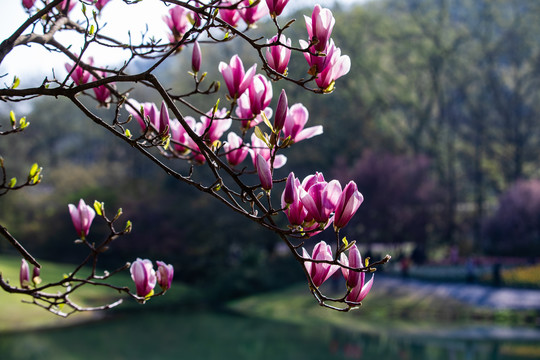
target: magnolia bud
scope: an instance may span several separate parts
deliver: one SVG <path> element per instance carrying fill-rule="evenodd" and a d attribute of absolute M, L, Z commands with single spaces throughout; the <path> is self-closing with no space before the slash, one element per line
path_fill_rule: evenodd
<path fill-rule="evenodd" d="M 294 203 L 297 199 L 297 193 L 295 187 L 295 176 L 293 172 L 291 172 L 288 177 L 286 183 L 285 189 L 283 193 L 283 199 L 286 204 L 290 204 Z"/>
<path fill-rule="evenodd" d="M 28 289 L 29 288 L 30 280 L 30 275 L 29 266 L 25 259 L 22 259 L 20 270 L 20 287 L 24 289 Z"/>
<path fill-rule="evenodd" d="M 38 285 L 42 282 L 41 281 L 40 275 L 41 269 L 37 267 L 34 267 L 33 269 L 32 278 L 33 284 L 37 286 Z"/>
<path fill-rule="evenodd" d="M 256 165 L 258 175 L 261 182 L 261 185 L 264 190 L 268 191 L 272 189 L 273 184 L 272 179 L 272 175 L 270 167 L 267 161 L 259 154 L 257 154 Z"/>
<path fill-rule="evenodd" d="M 274 129 L 276 133 L 280 131 L 283 127 L 285 123 L 287 117 L 288 107 L 288 102 L 285 90 L 283 89 L 281 92 L 278 102 L 274 121 Z"/>
<path fill-rule="evenodd" d="M 172 265 L 168 265 L 161 261 L 156 261 L 158 268 L 156 273 L 157 277 L 157 282 L 163 291 L 169 290 L 171 286 L 174 273 L 174 269 Z"/>
<path fill-rule="evenodd" d="M 194 73 L 198 73 L 200 69 L 201 61 L 201 51 L 199 43 L 195 40 L 192 55 L 192 69 Z"/>

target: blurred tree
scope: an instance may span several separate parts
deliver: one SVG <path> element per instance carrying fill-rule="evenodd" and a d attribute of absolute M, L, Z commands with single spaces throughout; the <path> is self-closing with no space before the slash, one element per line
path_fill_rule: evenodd
<path fill-rule="evenodd" d="M 489 217 L 484 224 L 484 228 L 486 239 L 485 251 L 490 254 L 522 256 L 531 257 L 540 256 L 540 180 L 529 180 L 527 181 L 519 181 L 514 184 L 505 192 L 500 196 L 498 209 L 493 216 Z"/>
<path fill-rule="evenodd" d="M 440 193 L 435 183 L 430 176 L 430 161 L 423 155 L 394 155 L 386 153 L 378 153 L 368 150 L 363 153 L 361 158 L 357 159 L 351 164 L 345 164 L 342 159 L 337 159 L 334 171 L 335 177 L 343 179 L 350 178 L 356 182 L 364 197 L 364 202 L 358 211 L 357 216 L 351 220 L 350 233 L 355 235 L 360 243 L 386 242 L 394 244 L 413 242 L 425 246 L 429 240 L 437 237 L 436 233 L 441 233 L 441 213 L 437 205 L 440 200 Z"/>

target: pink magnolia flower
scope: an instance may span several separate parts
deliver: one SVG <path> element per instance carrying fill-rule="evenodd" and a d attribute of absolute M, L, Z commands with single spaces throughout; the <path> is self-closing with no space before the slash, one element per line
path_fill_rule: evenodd
<path fill-rule="evenodd" d="M 22 259 L 19 276 L 20 283 L 20 287 L 24 289 L 28 289 L 30 285 L 30 273 L 29 266 L 26 260 Z"/>
<path fill-rule="evenodd" d="M 88 235 L 92 222 L 95 216 L 95 212 L 93 208 L 85 203 L 83 199 L 80 199 L 78 206 L 76 208 L 74 204 L 69 204 L 68 207 L 72 221 L 78 235 L 83 239 Z"/>
<path fill-rule="evenodd" d="M 233 5 L 230 1 L 221 1 L 219 12 L 221 19 L 230 25 L 234 27 L 236 27 L 241 17 L 241 14 L 239 9 L 233 8 L 229 9 L 223 7 L 227 7 Z M 236 0 L 235 3 L 236 5 Z"/>
<path fill-rule="evenodd" d="M 168 109 L 166 104 L 163 100 L 162 103 L 159 115 L 159 122 L 158 133 L 168 133 L 170 117 L 169 116 Z"/>
<path fill-rule="evenodd" d="M 360 303 L 368 294 L 373 284 L 374 274 L 366 284 L 365 279 L 365 272 L 357 272 L 343 268 L 342 267 L 342 272 L 347 282 L 347 286 L 352 290 L 347 297 L 346 300 L 351 302 Z M 342 252 L 340 262 L 343 264 L 352 268 L 363 268 L 362 259 L 360 253 L 355 244 L 349 250 L 349 258 Z"/>
<path fill-rule="evenodd" d="M 241 119 L 246 119 L 247 123 L 248 119 L 252 119 L 254 116 L 251 110 L 251 106 L 249 96 L 250 95 L 246 92 L 240 96 L 237 100 L 236 115 Z M 249 128 L 244 122 L 243 120 L 242 124 L 242 128 Z"/>
<path fill-rule="evenodd" d="M 172 143 L 175 150 L 182 154 L 188 153 L 190 150 L 189 146 L 190 142 L 190 138 L 185 129 L 177 119 L 169 119 L 169 126 L 171 133 Z M 190 128 L 193 129 L 195 128 L 196 120 L 189 116 L 185 116 L 184 119 Z"/>
<path fill-rule="evenodd" d="M 103 8 L 110 0 L 95 0 L 95 2 L 94 4 L 99 11 L 101 11 Z"/>
<path fill-rule="evenodd" d="M 334 45 L 332 40 L 327 50 L 327 66 L 320 72 L 315 80 L 316 83 L 319 88 L 326 91 L 332 91 L 334 82 L 340 77 L 346 74 L 350 71 L 351 64 L 350 59 L 347 55 L 341 55 L 341 50 Z"/>
<path fill-rule="evenodd" d="M 237 101 L 236 114 L 241 120 L 241 126 L 242 130 L 247 130 L 257 125 L 263 121 L 263 117 L 260 113 L 256 115 L 252 113 L 250 100 L 248 91 L 247 91 L 239 97 Z M 266 107 L 263 111 L 268 119 L 272 118 L 273 112 L 270 107 Z"/>
<path fill-rule="evenodd" d="M 307 189 L 301 192 L 301 200 L 309 215 L 319 224 L 327 224 L 331 215 L 334 211 L 341 193 L 342 192 L 340 183 L 336 180 L 333 180 L 329 183 L 323 182 L 318 182 Z"/>
<path fill-rule="evenodd" d="M 263 158 L 260 154 L 257 154 L 256 163 L 256 168 L 261 184 L 262 188 L 267 191 L 271 190 L 273 186 L 272 173 L 269 162 Z"/>
<path fill-rule="evenodd" d="M 191 11 L 181 6 L 177 5 L 169 10 L 168 16 L 163 16 L 163 20 L 167 25 L 172 33 L 169 36 L 169 42 L 174 43 L 182 40 L 183 36 L 191 25 L 189 20 L 189 16 Z"/>
<path fill-rule="evenodd" d="M 354 181 L 350 181 L 345 187 L 342 192 L 339 198 L 335 209 L 334 222 L 333 221 L 335 230 L 342 228 L 347 225 L 347 224 L 354 215 L 363 201 L 363 195 L 358 191 L 356 183 Z"/>
<path fill-rule="evenodd" d="M 323 133 L 323 129 L 322 125 L 312 126 L 314 127 L 304 128 L 308 120 L 309 114 L 307 108 L 298 102 L 292 106 L 289 110 L 283 127 L 282 138 L 285 139 L 290 136 L 293 143 L 319 135 Z"/>
<path fill-rule="evenodd" d="M 296 226 L 303 226 L 307 213 L 300 199 L 300 193 L 301 185 L 299 179 L 295 177 L 294 173 L 291 172 L 288 176 L 285 189 L 283 193 L 282 192 L 281 204 L 288 219 L 291 225 Z"/>
<path fill-rule="evenodd" d="M 67 5 L 67 9 L 66 13 L 68 13 L 74 8 L 77 3 L 77 0 L 63 0 L 61 3 L 56 6 L 57 9 L 63 13 L 66 8 Z M 69 1 L 69 6 L 68 4 Z"/>
<path fill-rule="evenodd" d="M 308 260 L 303 263 L 312 280 L 314 286 L 318 287 L 334 274 L 340 267 L 336 265 L 332 265 L 325 263 L 314 263 Z M 333 259 L 331 247 L 322 241 L 315 245 L 313 250 L 312 257 L 310 257 L 307 251 L 303 248 L 303 257 L 306 259 L 323 260 L 332 261 Z"/>
<path fill-rule="evenodd" d="M 256 71 L 256 63 L 245 73 L 242 61 L 237 54 L 231 58 L 229 65 L 221 61 L 219 65 L 219 70 L 224 79 L 229 92 L 230 97 L 236 99 L 245 92 L 251 83 Z"/>
<path fill-rule="evenodd" d="M 85 84 L 87 83 L 91 75 L 90 72 L 87 71 L 78 65 L 77 65 L 73 71 L 70 76 L 72 78 L 76 85 L 80 85 Z M 74 65 L 66 63 L 65 68 L 68 72 L 68 73 L 72 71 Z M 88 65 L 93 65 L 93 59 L 91 56 L 88 60 Z"/>
<path fill-rule="evenodd" d="M 273 94 L 271 81 L 264 76 L 259 74 L 254 76 L 252 81 L 247 91 L 248 94 L 251 112 L 254 115 L 259 115 L 270 103 L 272 99 Z"/>
<path fill-rule="evenodd" d="M 286 75 L 287 71 L 287 67 L 290 60 L 291 53 L 291 49 L 286 47 L 282 45 L 273 45 L 266 48 L 266 59 L 270 68 L 281 74 Z M 278 41 L 277 34 L 269 40 L 267 40 L 267 44 L 274 44 L 280 43 L 285 44 L 290 47 L 291 46 L 291 42 L 290 38 L 286 38 L 282 33 Z"/>
<path fill-rule="evenodd" d="M 143 119 L 149 122 L 151 128 L 159 133 L 162 133 L 166 131 L 169 125 L 169 116 L 167 106 L 163 100 L 160 111 L 155 104 L 149 102 L 139 103 L 131 98 L 130 102 L 134 107 L 127 106 L 127 110 L 138 122 L 143 132 L 146 131 L 147 124 Z M 141 108 L 142 110 L 142 118 L 141 115 Z"/>
<path fill-rule="evenodd" d="M 306 191 L 314 185 L 318 183 L 326 183 L 324 176 L 322 173 L 317 172 L 314 174 L 306 176 L 302 182 L 302 186 Z"/>
<path fill-rule="evenodd" d="M 31 9 L 33 7 L 36 0 L 22 0 L 22 5 L 27 9 Z"/>
<path fill-rule="evenodd" d="M 156 273 L 154 269 L 151 261 L 147 259 L 143 260 L 139 258 L 133 262 L 130 268 L 131 277 L 135 284 L 136 288 L 136 294 L 141 297 L 145 297 L 153 295 L 153 290 L 156 284 Z"/>
<path fill-rule="evenodd" d="M 207 143 L 211 145 L 216 141 L 220 139 L 225 132 L 231 127 L 232 123 L 232 118 L 224 118 L 227 114 L 227 109 L 223 108 L 221 110 L 217 110 L 214 114 L 212 110 L 208 111 L 205 116 L 201 116 L 201 124 L 203 131 L 205 134 L 204 138 Z"/>
<path fill-rule="evenodd" d="M 331 223 L 330 218 L 332 212 L 335 207 L 336 195 L 331 193 L 342 191 L 339 183 L 335 180 L 330 183 L 326 182 L 322 173 L 307 176 L 301 183 L 291 172 L 288 177 L 286 183 L 281 199 L 281 204 L 288 219 L 291 225 L 295 227 L 300 227 L 309 237 L 319 233 L 328 227 Z M 316 200 L 318 195 L 326 200 L 322 203 L 329 205 L 320 211 L 318 206 L 312 198 L 310 192 Z M 311 212 L 307 211 L 309 207 L 313 208 Z M 322 211 L 324 215 L 316 215 Z M 323 191 L 323 195 L 318 194 Z M 324 193 L 325 187 L 327 193 Z"/>
<path fill-rule="evenodd" d="M 362 259 L 359 251 L 356 245 L 352 245 L 349 250 L 349 254 L 348 258 L 344 253 L 341 253 L 341 257 L 340 261 L 343 265 L 348 266 L 352 268 L 363 268 Z M 357 285 L 360 279 L 361 275 L 366 273 L 357 272 L 341 267 L 342 273 L 346 281 L 348 288 L 352 289 Z"/>
<path fill-rule="evenodd" d="M 248 26 L 251 26 L 259 20 L 268 13 L 268 9 L 265 3 L 261 1 L 252 5 L 250 0 L 243 0 L 241 3 L 238 11 L 241 17 Z"/>
<path fill-rule="evenodd" d="M 206 159 L 199 147 L 193 138 L 186 134 L 186 139 L 188 143 L 188 146 L 191 151 L 193 155 L 193 160 L 201 164 L 205 163 Z M 200 137 L 203 137 L 206 129 L 206 126 L 201 122 L 196 122 L 194 119 L 193 126 L 190 126 L 195 134 Z"/>
<path fill-rule="evenodd" d="M 201 51 L 199 43 L 195 40 L 192 55 L 192 69 L 194 73 L 198 73 L 200 69 L 201 61 Z"/>
<path fill-rule="evenodd" d="M 168 265 L 161 261 L 156 261 L 158 268 L 156 273 L 157 277 L 157 282 L 163 291 L 170 289 L 172 282 L 174 274 L 174 269 L 172 265 Z"/>
<path fill-rule="evenodd" d="M 140 103 L 135 100 L 130 99 L 130 103 L 134 107 L 128 106 L 126 107 L 127 111 L 137 120 L 143 132 L 146 131 L 147 125 L 143 118 L 150 122 L 156 129 L 159 128 L 159 123 L 158 116 L 159 112 L 155 104 L 150 102 Z M 142 117 L 141 114 L 141 109 L 142 111 Z"/>
<path fill-rule="evenodd" d="M 289 1 L 290 0 L 266 0 L 266 2 L 269 12 L 272 17 L 275 17 L 281 15 L 282 11 Z"/>
<path fill-rule="evenodd" d="M 111 100 L 111 92 L 107 85 L 102 85 L 92 88 L 92 89 L 95 95 L 97 101 L 99 102 L 100 106 L 108 107 Z M 103 78 L 107 77 L 105 72 L 98 72 L 102 77 Z M 110 82 L 112 83 L 108 83 L 108 86 L 113 87 L 114 87 L 114 83 Z"/>
<path fill-rule="evenodd" d="M 248 149 L 245 145 L 244 147 L 242 138 L 233 132 L 229 132 L 227 137 L 227 141 L 224 145 L 224 149 L 228 163 L 232 166 L 235 166 L 241 163 L 247 156 L 248 152 Z"/>
<path fill-rule="evenodd" d="M 256 167 L 256 158 L 259 153 L 266 161 L 270 161 L 271 157 L 271 153 L 270 150 L 266 144 L 254 134 L 252 134 L 251 139 L 251 146 L 249 152 L 252 158 L 254 167 Z M 281 168 L 287 161 L 287 157 L 281 154 L 275 156 L 273 167 L 275 169 Z"/>
<path fill-rule="evenodd" d="M 315 75 L 321 72 L 328 66 L 329 62 L 329 58 L 327 58 L 326 54 L 322 53 L 317 54 L 313 47 L 314 46 L 309 47 L 309 52 L 303 52 L 304 56 L 310 68 L 308 72 L 311 75 Z M 307 50 L 309 44 L 304 40 L 299 40 L 300 47 Z"/>
<path fill-rule="evenodd" d="M 322 8 L 318 3 L 314 8 L 311 18 L 304 16 L 305 18 L 306 26 L 310 40 L 316 43 L 312 46 L 316 52 L 321 52 L 325 50 L 335 24 L 335 20 L 330 10 L 326 8 Z"/>

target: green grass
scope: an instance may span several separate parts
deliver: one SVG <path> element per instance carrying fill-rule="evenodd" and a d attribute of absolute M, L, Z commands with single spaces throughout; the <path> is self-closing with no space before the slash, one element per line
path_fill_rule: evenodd
<path fill-rule="evenodd" d="M 366 333 L 382 333 L 395 332 L 411 334 L 416 333 L 424 333 L 439 329 L 442 326 L 449 328 L 470 324 L 527 325 L 534 321 L 537 317 L 534 311 L 521 311 L 486 309 L 464 304 L 454 299 L 432 295 L 418 294 L 413 290 L 405 288 L 385 289 L 378 289 L 375 285 L 360 308 L 348 313 L 343 313 L 323 310 L 310 295 L 306 285 L 300 285 L 284 291 L 253 296 L 233 302 L 230 306 L 234 310 L 248 315 L 266 319 L 275 319 L 297 324 L 331 324 L 340 328 Z"/>
<path fill-rule="evenodd" d="M 31 297 L 24 295 L 12 294 L 1 291 L 0 296 L 0 331 L 19 331 L 41 327 L 52 327 L 72 324 L 83 321 L 88 321 L 96 315 L 89 313 L 79 314 L 75 314 L 67 319 L 62 318 L 34 305 L 24 303 L 23 301 L 32 301 Z M 8 281 L 13 286 L 19 286 L 19 270 L 21 262 L 21 258 L 2 256 L 0 258 L 0 271 L 4 279 Z M 44 262 L 43 261 L 41 277 L 44 282 L 51 281 L 58 281 L 65 274 L 74 269 L 73 266 Z M 78 295 L 78 299 L 84 299 L 83 303 L 87 305 L 95 300 L 102 295 L 102 291 L 98 291 L 99 294 L 89 291 L 83 287 Z"/>

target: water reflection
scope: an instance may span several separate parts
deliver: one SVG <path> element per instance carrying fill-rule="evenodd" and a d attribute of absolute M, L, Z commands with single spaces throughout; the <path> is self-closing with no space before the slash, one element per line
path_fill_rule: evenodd
<path fill-rule="evenodd" d="M 540 332 L 529 328 L 537 337 L 502 339 L 487 339 L 473 336 L 469 341 L 467 330 L 463 328 L 463 336 L 455 338 L 439 336 L 381 333 L 359 333 L 341 330 L 324 325 L 293 325 L 224 313 L 199 312 L 195 313 L 144 313 L 124 314 L 105 321 L 70 328 L 14 334 L 0 334 L 0 352 L 2 359 L 17 360 L 22 359 L 98 359 L 104 356 L 108 359 L 255 359 L 296 359 L 323 360 L 342 359 L 437 359 L 446 360 L 473 359 L 484 360 L 540 359 Z"/>
<path fill-rule="evenodd" d="M 461 339 L 421 337 L 407 337 L 370 334 L 356 334 L 352 338 L 346 341 L 333 340 L 330 347 L 332 354 L 345 359 L 362 359 L 374 357 L 382 359 L 430 359 L 453 360 L 464 359 L 485 360 L 536 359 L 540 358 L 540 345 L 538 341 L 518 341 L 514 340 L 476 339 L 471 340 Z"/>

